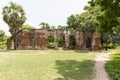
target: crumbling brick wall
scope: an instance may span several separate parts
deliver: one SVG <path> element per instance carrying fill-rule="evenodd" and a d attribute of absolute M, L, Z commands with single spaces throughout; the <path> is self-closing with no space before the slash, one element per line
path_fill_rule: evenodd
<path fill-rule="evenodd" d="M 90 38 L 90 32 L 85 32 L 73 30 L 52 30 L 36 29 L 32 29 L 30 30 L 23 30 L 19 31 L 16 35 L 17 41 L 17 49 L 47 49 L 48 43 L 48 36 L 52 36 L 54 37 L 55 49 L 58 49 L 58 40 L 57 40 L 59 36 L 61 36 L 65 37 L 65 41 L 64 48 L 65 50 L 68 49 L 69 45 L 69 40 L 70 36 L 73 36 L 75 39 L 75 49 L 78 50 L 86 50 L 90 48 L 86 48 L 87 41 L 86 41 L 89 36 Z M 92 50 L 100 50 L 101 48 L 101 41 L 100 34 L 96 33 L 98 32 L 94 32 L 93 31 L 91 44 Z M 11 37 L 9 40 L 8 38 L 8 43 L 9 43 L 8 45 L 7 43 L 8 49 L 12 49 L 11 48 L 12 43 L 11 45 L 10 42 L 12 39 Z"/>

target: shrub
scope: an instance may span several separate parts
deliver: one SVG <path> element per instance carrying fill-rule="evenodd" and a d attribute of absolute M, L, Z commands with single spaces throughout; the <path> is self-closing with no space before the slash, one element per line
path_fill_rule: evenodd
<path fill-rule="evenodd" d="M 119 54 L 115 54 L 111 56 L 112 58 L 112 60 L 107 62 L 105 66 L 106 69 L 110 76 L 112 80 L 120 80 L 120 52 Z"/>
<path fill-rule="evenodd" d="M 52 43 L 48 43 L 48 48 L 54 48 L 54 43 L 50 42 Z"/>

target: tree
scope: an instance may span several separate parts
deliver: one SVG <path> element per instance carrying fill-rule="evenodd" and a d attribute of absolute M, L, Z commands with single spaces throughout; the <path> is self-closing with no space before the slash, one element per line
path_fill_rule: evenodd
<path fill-rule="evenodd" d="M 5 32 L 1 30 L 0 31 L 0 49 L 2 49 L 6 48 L 6 44 L 7 40 L 9 37 L 5 35 Z"/>
<path fill-rule="evenodd" d="M 85 31 L 93 29 L 91 28 L 95 29 L 96 27 L 97 25 L 98 27 L 98 20 L 97 22 L 96 17 L 100 15 L 100 11 L 98 6 L 94 7 L 94 8 L 90 6 L 85 6 L 84 10 L 87 11 L 81 14 L 71 15 L 71 16 L 67 18 L 67 24 L 68 24 L 67 28 L 73 28 L 75 30 L 80 30 Z"/>
<path fill-rule="evenodd" d="M 54 26 L 49 27 L 52 29 L 56 29 L 56 27 Z"/>
<path fill-rule="evenodd" d="M 2 37 L 5 33 L 3 30 L 0 30 L 0 37 Z"/>
<path fill-rule="evenodd" d="M 48 23 L 42 22 L 41 22 L 39 26 L 41 26 L 41 29 L 50 29 L 50 27 Z"/>
<path fill-rule="evenodd" d="M 100 6 L 102 11 L 104 11 L 104 15 L 106 15 L 108 17 L 120 17 L 120 0 L 92 0 L 88 2 L 93 6 L 99 5 Z"/>
<path fill-rule="evenodd" d="M 59 25 L 57 28 L 63 30 L 67 29 L 66 28 L 66 26 Z"/>
<path fill-rule="evenodd" d="M 100 15 L 100 9 L 99 8 L 101 7 L 97 6 L 93 7 L 89 6 L 85 6 L 84 11 L 85 9 L 85 12 L 81 14 L 72 15 L 69 17 L 68 18 L 67 22 L 68 26 L 67 27 L 68 29 L 71 28 L 75 30 L 80 30 L 84 33 L 86 32 L 90 32 L 91 33 L 90 44 L 91 45 L 93 44 L 91 44 L 92 42 L 92 38 L 93 32 L 95 32 L 96 31 L 98 26 L 98 22 L 96 18 Z M 90 45 L 90 51 L 92 49 L 92 45 L 91 47 Z M 85 34 L 84 35 L 85 38 Z"/>
<path fill-rule="evenodd" d="M 22 6 L 18 5 L 15 3 L 11 2 L 10 5 L 4 7 L 3 10 L 2 15 L 3 13 L 3 20 L 9 25 L 10 29 L 9 30 L 13 37 L 14 45 L 14 49 L 18 48 L 17 47 L 17 43 L 16 45 L 17 41 L 16 38 L 16 34 L 22 26 L 24 23 L 26 19 L 24 10 L 23 10 Z"/>
<path fill-rule="evenodd" d="M 67 18 L 67 24 L 68 24 L 67 28 L 71 29 L 71 28 L 75 30 L 79 25 L 78 24 L 78 18 L 79 20 L 78 15 L 73 15 L 73 14 Z"/>
<path fill-rule="evenodd" d="M 3 37 L 5 34 L 5 32 L 1 30 L 0 31 L 0 43 L 2 41 Z"/>
<path fill-rule="evenodd" d="M 34 27 L 28 24 L 24 25 L 23 24 L 22 29 L 34 29 Z"/>
<path fill-rule="evenodd" d="M 102 34 L 106 36 L 106 50 L 107 50 L 109 37 L 108 37 L 110 33 L 111 35 L 111 33 L 115 27 L 116 29 L 119 24 L 120 26 L 120 23 L 118 19 L 120 16 L 120 0 L 92 0 L 89 2 L 91 5 L 92 6 L 100 6 L 100 7 L 102 14 L 98 17 L 99 25 L 99 29 Z"/>

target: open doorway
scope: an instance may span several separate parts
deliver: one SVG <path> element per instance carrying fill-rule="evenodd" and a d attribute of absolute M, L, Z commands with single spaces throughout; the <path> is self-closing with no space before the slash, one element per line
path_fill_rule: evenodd
<path fill-rule="evenodd" d="M 65 45 L 65 37 L 63 36 L 59 36 L 58 39 L 58 47 L 61 49 L 63 49 Z"/>
<path fill-rule="evenodd" d="M 86 48 L 89 50 L 91 50 L 92 45 L 91 42 L 91 38 L 89 36 L 86 40 Z"/>
<path fill-rule="evenodd" d="M 74 50 L 76 47 L 76 40 L 74 36 L 70 36 L 69 39 L 69 49 Z"/>
<path fill-rule="evenodd" d="M 54 36 L 48 36 L 48 49 L 54 49 L 55 44 L 54 43 Z"/>

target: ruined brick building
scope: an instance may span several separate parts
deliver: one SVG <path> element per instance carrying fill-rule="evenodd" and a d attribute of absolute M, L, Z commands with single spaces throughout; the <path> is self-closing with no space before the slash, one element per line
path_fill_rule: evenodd
<path fill-rule="evenodd" d="M 69 40 L 70 36 L 73 36 L 75 39 L 75 50 L 89 50 L 91 48 L 93 50 L 100 50 L 101 48 L 101 41 L 100 34 L 96 33 L 98 32 L 94 32 L 93 31 L 92 36 L 91 36 L 90 32 L 85 32 L 74 30 L 62 30 L 56 29 L 50 30 L 38 29 L 34 29 L 28 30 L 27 29 L 19 31 L 16 35 L 17 43 L 17 49 L 21 49 L 25 50 L 28 49 L 26 50 L 31 49 L 31 50 L 34 49 L 32 50 L 41 49 L 39 50 L 44 49 L 48 49 L 48 38 L 49 36 L 53 36 L 54 38 L 54 49 L 56 49 L 57 51 L 58 47 L 58 37 L 61 36 L 65 38 L 65 43 L 63 49 L 65 50 L 69 49 Z M 12 37 L 8 39 L 7 43 L 7 47 L 8 49 L 12 49 L 13 43 L 12 44 L 13 40 L 13 39 Z"/>

